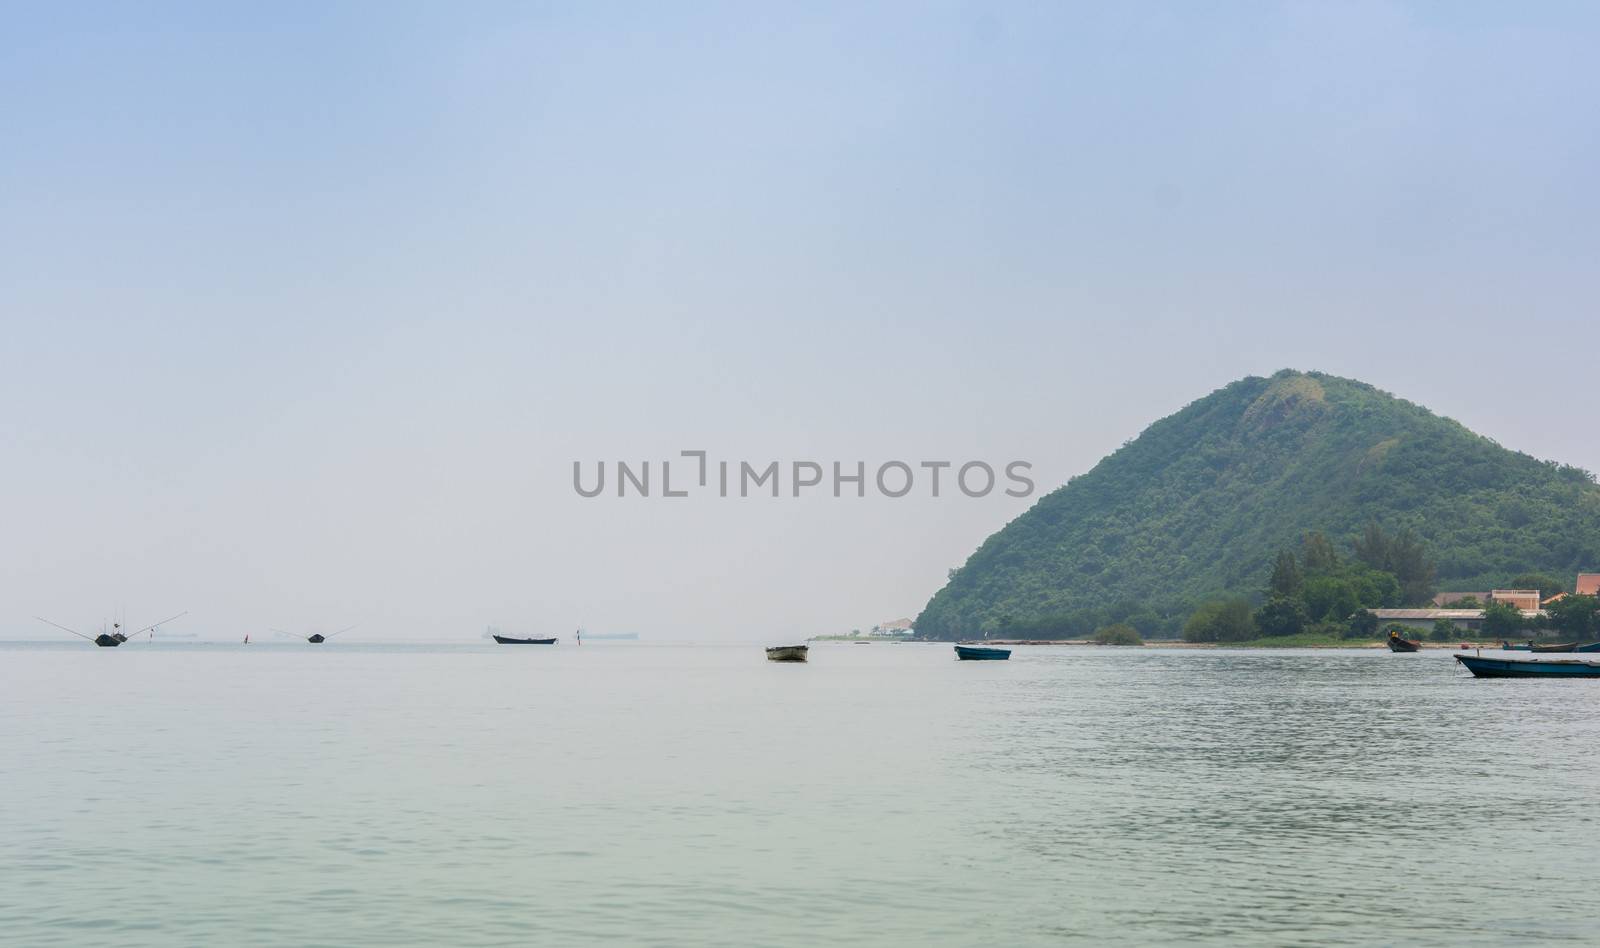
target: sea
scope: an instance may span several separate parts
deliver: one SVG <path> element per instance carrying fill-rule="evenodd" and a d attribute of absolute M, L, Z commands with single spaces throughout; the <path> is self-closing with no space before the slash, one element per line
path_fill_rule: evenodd
<path fill-rule="evenodd" d="M 1592 888 L 1600 874 L 1595 813 L 1600 804 L 1600 681 L 1473 680 L 1445 651 L 1129 649 L 1019 646 L 1009 662 L 957 662 L 948 644 L 814 644 L 809 664 L 768 664 L 759 645 L 392 645 L 337 641 L 324 644 L 140 643 L 104 650 L 81 643 L 0 644 L 0 943 L 19 946 L 798 945 L 1600 945 Z"/>

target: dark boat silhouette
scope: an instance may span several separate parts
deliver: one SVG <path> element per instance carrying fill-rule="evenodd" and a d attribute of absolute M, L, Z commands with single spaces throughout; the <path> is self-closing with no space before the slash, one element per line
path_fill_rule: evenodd
<path fill-rule="evenodd" d="M 351 630 L 357 626 L 353 625 L 326 635 L 319 633 L 314 633 L 307 638 L 308 643 L 315 644 L 320 644 L 333 637 Z"/>
<path fill-rule="evenodd" d="M 45 623 L 89 641 L 100 647 L 117 647 L 129 640 L 130 635 L 122 631 L 121 622 L 112 623 L 112 632 L 102 632 L 92 637 L 50 620 L 35 616 L 37 620 Z M 188 613 L 183 612 L 140 629 L 131 634 L 136 636 L 145 632 L 151 632 L 153 637 L 154 630 L 160 625 L 174 620 Z"/>
<path fill-rule="evenodd" d="M 1420 642 L 1404 639 L 1397 632 L 1391 631 L 1387 643 L 1391 651 L 1396 652 L 1418 652 L 1421 647 Z"/>
<path fill-rule="evenodd" d="M 767 660 L 777 662 L 808 662 L 808 646 L 804 645 L 784 646 L 769 647 L 765 649 Z"/>
<path fill-rule="evenodd" d="M 499 644 L 536 645 L 553 645 L 557 643 L 557 638 L 518 638 L 492 634 L 493 639 Z"/>

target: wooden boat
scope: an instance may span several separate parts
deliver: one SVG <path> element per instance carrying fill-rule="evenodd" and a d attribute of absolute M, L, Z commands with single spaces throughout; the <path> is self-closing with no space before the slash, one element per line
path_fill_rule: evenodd
<path fill-rule="evenodd" d="M 1008 660 L 1012 650 L 988 647 L 964 646 L 959 644 L 954 646 L 956 654 L 959 660 Z"/>
<path fill-rule="evenodd" d="M 806 662 L 808 658 L 808 645 L 798 645 L 796 646 L 783 646 L 769 647 L 765 649 L 767 660 L 775 662 Z"/>
<path fill-rule="evenodd" d="M 1545 645 L 1531 644 L 1529 651 L 1536 653 L 1572 653 L 1578 650 L 1578 643 L 1567 643 L 1565 644 L 1555 644 Z"/>
<path fill-rule="evenodd" d="M 1531 643 L 1517 644 L 1512 644 L 1503 640 L 1500 647 L 1502 650 L 1529 651 L 1532 649 Z"/>
<path fill-rule="evenodd" d="M 557 643 L 557 638 L 518 638 L 503 636 L 496 634 L 492 636 L 496 642 L 500 644 L 548 645 L 553 645 Z"/>
<path fill-rule="evenodd" d="M 1467 668 L 1475 677 L 1498 678 L 1546 677 L 1571 678 L 1600 678 L 1600 660 L 1572 659 L 1494 658 L 1459 654 L 1455 654 L 1455 659 Z"/>
<path fill-rule="evenodd" d="M 1391 651 L 1396 652 L 1418 652 L 1421 647 L 1420 642 L 1404 639 L 1396 632 L 1391 631 L 1387 643 Z"/>

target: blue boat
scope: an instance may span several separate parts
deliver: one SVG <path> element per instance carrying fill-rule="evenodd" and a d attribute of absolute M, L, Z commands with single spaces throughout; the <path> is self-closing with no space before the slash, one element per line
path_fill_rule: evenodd
<path fill-rule="evenodd" d="M 1584 659 L 1523 659 L 1489 658 L 1456 653 L 1455 659 L 1467 668 L 1474 676 L 1490 678 L 1525 677 L 1600 678 L 1600 661 Z"/>
<path fill-rule="evenodd" d="M 1011 654 L 1009 649 L 955 645 L 955 651 L 959 660 L 1008 660 Z"/>
<path fill-rule="evenodd" d="M 1584 653 L 1600 652 L 1600 643 L 1592 643 L 1575 646 L 1573 652 Z"/>

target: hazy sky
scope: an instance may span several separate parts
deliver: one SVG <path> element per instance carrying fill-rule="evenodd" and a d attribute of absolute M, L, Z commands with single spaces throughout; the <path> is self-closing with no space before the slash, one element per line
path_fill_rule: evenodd
<path fill-rule="evenodd" d="M 637 631 L 649 638 L 781 640 L 915 614 L 953 566 L 1036 498 L 579 498 L 571 487 L 572 461 L 658 459 L 701 448 L 722 459 L 1032 461 L 1042 495 L 1172 410 L 1238 377 L 1295 366 L 1362 378 L 1531 454 L 1600 469 L 1595 429 L 1600 10 L 1588 3 L 1272 4 L 306 4 L 0 5 L 0 513 L 0 635 L 49 637 L 31 614 L 91 626 L 120 604 L 138 625 L 189 608 L 185 629 L 211 635 L 362 624 L 352 637 L 475 638 L 489 622 L 517 632 Z"/>

